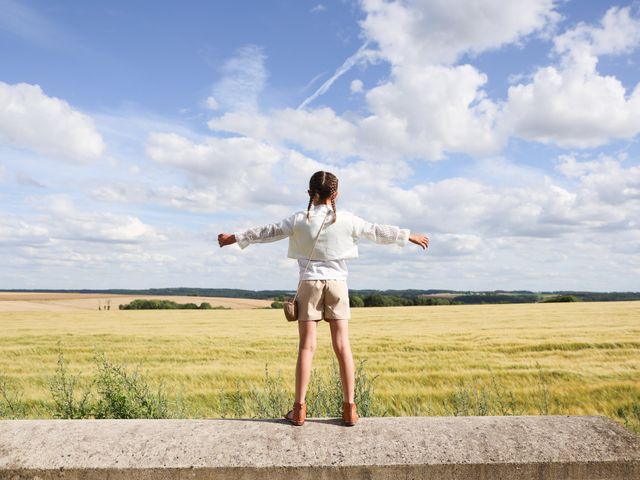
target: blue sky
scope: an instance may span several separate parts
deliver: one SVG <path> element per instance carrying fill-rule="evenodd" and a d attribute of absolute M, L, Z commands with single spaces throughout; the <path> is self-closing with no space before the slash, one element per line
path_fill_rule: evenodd
<path fill-rule="evenodd" d="M 461 0 L 205 2 L 59 2 L 0 0 L 0 53 L 0 263 L 0 288 L 140 288 L 170 286 L 232 287 L 254 289 L 295 288 L 296 263 L 286 258 L 286 241 L 240 249 L 216 247 L 216 235 L 272 222 L 306 206 L 306 182 L 319 168 L 335 172 L 341 181 L 338 206 L 373 222 L 397 225 L 430 235 L 432 244 L 426 253 L 415 247 L 383 247 L 362 242 L 360 258 L 349 263 L 351 288 L 391 288 L 636 290 L 640 265 L 640 153 L 637 140 L 640 129 L 640 5 L 636 2 L 587 2 L 542 0 L 466 2 Z"/>

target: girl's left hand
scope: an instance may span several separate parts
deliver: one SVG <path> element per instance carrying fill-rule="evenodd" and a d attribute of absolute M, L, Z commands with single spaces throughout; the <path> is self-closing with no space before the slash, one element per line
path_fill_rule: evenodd
<path fill-rule="evenodd" d="M 222 233 L 218 235 L 218 242 L 220 247 L 221 247 L 235 243 L 236 243 L 236 239 L 234 234 L 230 234 Z"/>
<path fill-rule="evenodd" d="M 429 242 L 429 238 L 425 235 L 412 233 L 409 238 L 409 241 L 418 245 L 424 249 L 428 248 Z"/>

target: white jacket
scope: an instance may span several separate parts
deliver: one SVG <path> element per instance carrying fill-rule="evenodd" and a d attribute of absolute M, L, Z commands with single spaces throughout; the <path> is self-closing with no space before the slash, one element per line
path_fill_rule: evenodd
<path fill-rule="evenodd" d="M 345 210 L 338 210 L 336 223 L 332 223 L 333 213 L 331 207 L 325 204 L 311 207 L 310 214 L 310 221 L 307 221 L 306 211 L 299 211 L 277 223 L 249 229 L 243 232 L 234 233 L 238 245 L 243 249 L 253 243 L 263 243 L 275 241 L 289 237 L 288 257 L 297 259 L 308 258 L 315 260 L 333 260 L 353 258 L 358 257 L 358 238 L 363 237 L 381 244 L 396 244 L 402 246 L 407 244 L 410 233 L 409 229 L 402 229 L 396 226 L 382 225 L 368 222 L 357 216 Z M 319 236 L 313 255 L 309 257 L 317 234 L 326 214 L 326 219 L 323 229 Z"/>

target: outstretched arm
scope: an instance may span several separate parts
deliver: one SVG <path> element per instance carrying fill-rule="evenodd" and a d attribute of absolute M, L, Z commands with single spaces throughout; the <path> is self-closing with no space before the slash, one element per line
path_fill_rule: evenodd
<path fill-rule="evenodd" d="M 428 247 L 429 241 L 428 237 L 424 235 L 416 233 L 411 233 L 409 229 L 403 229 L 396 226 L 379 224 L 368 222 L 359 217 L 354 216 L 354 230 L 353 235 L 357 237 L 363 237 L 380 244 L 396 244 L 404 247 L 409 241 L 418 245 L 425 249 Z"/>
<path fill-rule="evenodd" d="M 237 232 L 232 234 L 226 233 L 222 233 L 218 235 L 218 242 L 220 247 L 237 243 L 242 249 L 246 248 L 249 244 L 256 243 L 266 243 L 284 239 L 292 234 L 295 214 L 278 222 L 258 227 L 251 228 L 243 232 Z"/>

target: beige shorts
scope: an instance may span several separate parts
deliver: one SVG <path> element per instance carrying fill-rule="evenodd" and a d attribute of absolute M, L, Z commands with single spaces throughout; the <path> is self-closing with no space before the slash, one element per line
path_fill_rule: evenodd
<path fill-rule="evenodd" d="M 297 298 L 298 312 L 298 320 L 305 321 L 318 321 L 323 319 L 327 321 L 334 319 L 350 319 L 350 311 L 348 289 L 346 280 L 303 280 L 300 285 Z"/>

